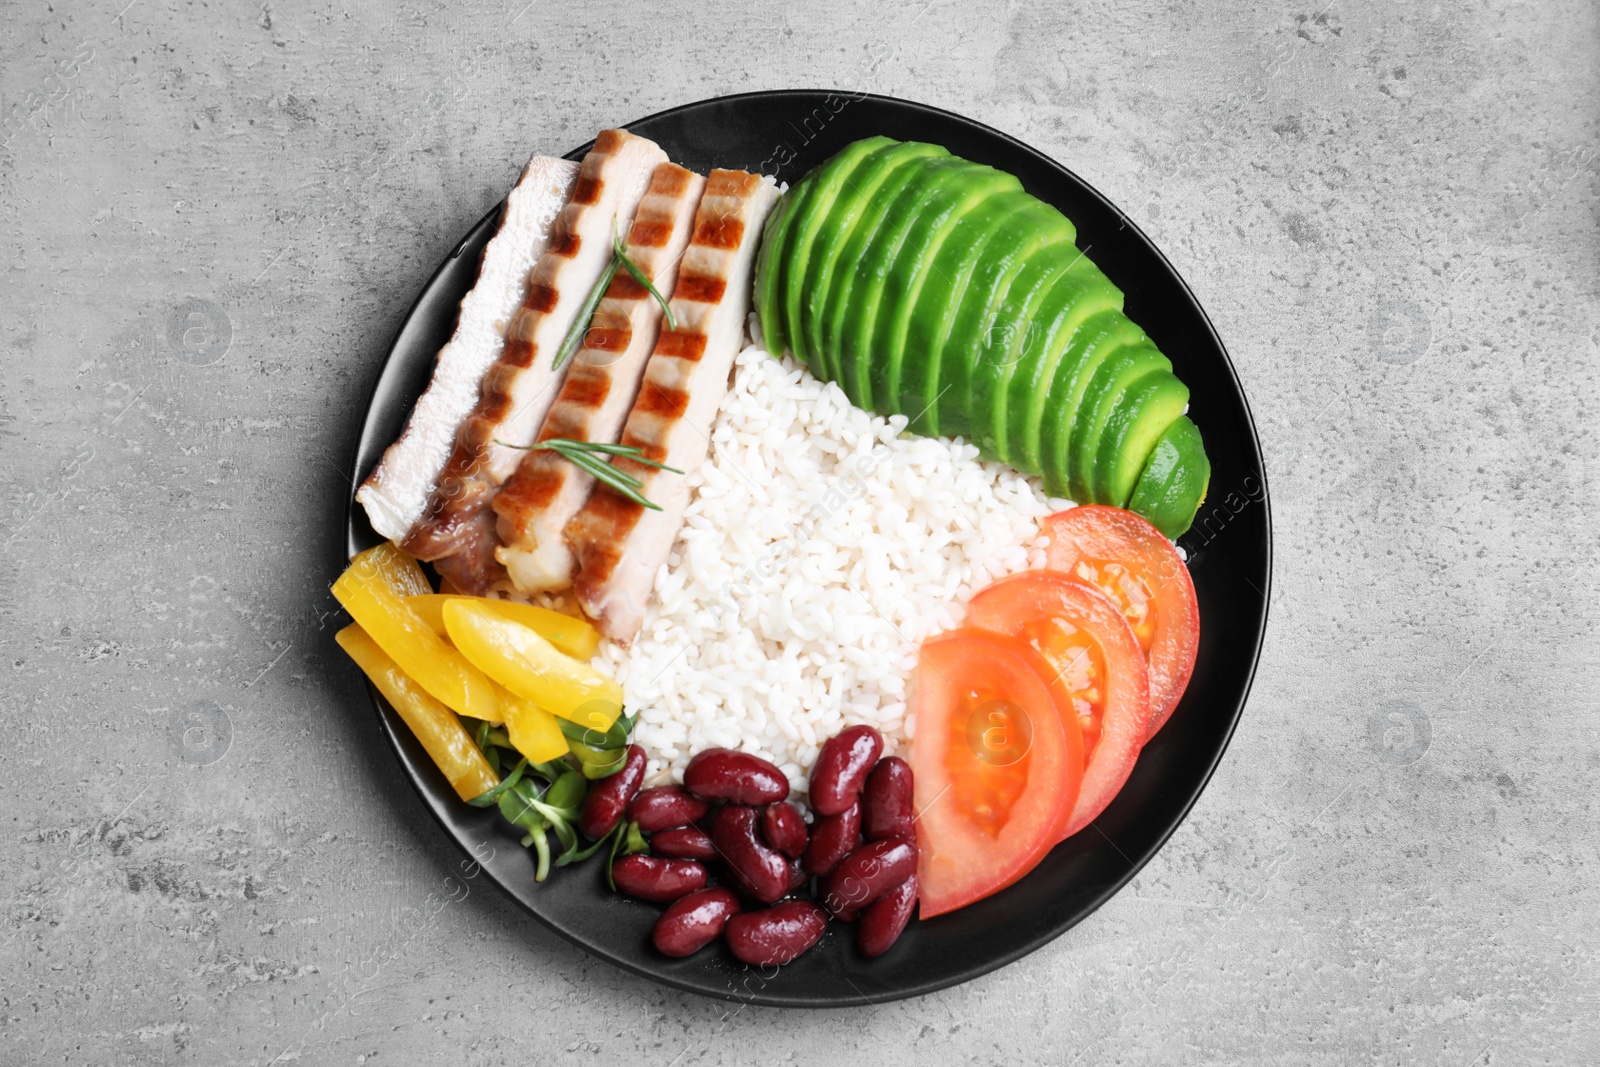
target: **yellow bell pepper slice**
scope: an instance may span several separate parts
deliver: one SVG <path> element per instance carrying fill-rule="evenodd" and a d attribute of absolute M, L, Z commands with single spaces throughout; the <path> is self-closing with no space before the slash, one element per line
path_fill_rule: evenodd
<path fill-rule="evenodd" d="M 470 800 L 498 784 L 498 778 L 455 714 L 429 694 L 403 671 L 358 624 L 353 624 L 336 633 L 336 641 L 359 666 L 387 701 L 391 704 L 462 799 Z"/>
<path fill-rule="evenodd" d="M 510 691 L 563 719 L 604 730 L 621 714 L 623 693 L 620 685 L 580 661 L 564 654 L 532 628 L 502 616 L 496 609 L 465 598 L 452 598 L 443 609 L 448 636 L 467 659 Z"/>
<path fill-rule="evenodd" d="M 348 570 L 359 570 L 363 575 L 380 580 L 397 595 L 408 596 L 431 593 L 431 587 L 419 563 L 412 557 L 406 554 L 391 542 L 386 542 L 359 553 L 352 558 Z"/>
<path fill-rule="evenodd" d="M 598 631 L 586 621 L 546 608 L 513 601 L 445 594 L 425 594 L 407 598 L 408 602 L 437 634 L 446 635 L 443 613 L 444 606 L 448 601 L 458 599 L 485 606 L 506 618 L 528 626 L 567 655 L 586 661 L 592 658 L 598 649 L 600 638 Z"/>
<path fill-rule="evenodd" d="M 527 700 L 501 687 L 502 708 L 505 718 L 505 726 L 512 745 L 532 762 L 539 763 L 557 759 L 567 754 L 569 747 L 555 716 Z"/>
<path fill-rule="evenodd" d="M 397 595 L 379 568 L 354 564 L 333 583 L 333 594 L 368 635 L 408 675 L 437 700 L 459 713 L 498 723 L 503 718 L 492 682 L 459 652 L 448 645 L 407 604 L 411 598 Z"/>

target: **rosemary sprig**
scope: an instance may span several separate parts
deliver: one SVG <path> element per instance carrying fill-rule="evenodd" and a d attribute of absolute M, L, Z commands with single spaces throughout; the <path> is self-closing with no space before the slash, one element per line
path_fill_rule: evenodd
<path fill-rule="evenodd" d="M 669 330 L 676 330 L 676 321 L 668 301 L 638 265 L 627 255 L 622 237 L 613 229 L 613 254 L 578 313 L 553 362 L 553 369 L 559 369 L 578 348 L 588 331 L 594 314 L 619 269 L 624 269 L 653 296 L 663 309 L 666 325 Z"/>
<path fill-rule="evenodd" d="M 601 274 L 593 290 L 586 299 L 556 355 L 553 364 L 553 369 L 559 369 L 578 348 L 588 329 L 594 313 L 615 275 L 619 265 L 614 255 Z"/>
<path fill-rule="evenodd" d="M 644 486 L 641 480 L 600 458 L 602 455 L 623 457 L 639 464 L 681 475 L 684 471 L 645 457 L 641 448 L 637 446 L 581 441 L 565 438 L 554 438 L 532 445 L 515 445 L 498 440 L 494 442 L 504 447 L 528 451 L 546 450 L 556 453 L 624 497 L 647 508 L 660 511 L 660 507 L 638 492 Z"/>
<path fill-rule="evenodd" d="M 676 331 L 676 320 L 669 302 L 655 286 L 649 277 L 627 255 L 621 237 L 614 234 L 613 247 L 615 260 L 623 268 L 644 288 L 652 295 L 662 308 L 667 329 Z"/>

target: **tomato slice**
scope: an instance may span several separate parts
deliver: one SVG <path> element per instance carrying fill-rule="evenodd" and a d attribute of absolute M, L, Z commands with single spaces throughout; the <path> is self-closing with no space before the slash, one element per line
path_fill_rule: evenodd
<path fill-rule="evenodd" d="M 1050 515 L 1041 523 L 1049 539 L 1047 566 L 1101 591 L 1122 610 L 1149 663 L 1150 715 L 1147 738 L 1155 735 L 1177 706 L 1192 674 L 1199 642 L 1200 616 L 1192 579 L 1175 546 L 1144 518 L 1124 509 L 1090 504 Z"/>
<path fill-rule="evenodd" d="M 923 917 L 943 914 L 998 892 L 1030 871 L 1060 838 L 1075 803 L 1082 771 L 1081 743 L 1059 712 L 1043 675 L 1044 663 L 1017 639 L 965 627 L 925 641 L 914 677 L 911 709 L 917 722 L 912 756 L 918 824 L 920 898 Z"/>
<path fill-rule="evenodd" d="M 999 581 L 980 592 L 968 605 L 966 625 L 1006 634 L 1029 644 L 1047 664 L 1056 706 L 1077 723 L 1083 735 L 1086 764 L 1076 802 L 1062 837 L 1073 835 L 1097 817 L 1117 794 L 1131 771 L 1145 739 L 1150 711 L 1146 663 L 1141 649 L 1119 608 L 1093 589 L 1057 571 L 1027 571 Z"/>

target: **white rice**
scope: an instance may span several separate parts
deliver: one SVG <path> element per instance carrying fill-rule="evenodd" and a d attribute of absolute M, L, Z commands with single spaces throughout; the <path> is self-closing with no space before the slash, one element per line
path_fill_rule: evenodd
<path fill-rule="evenodd" d="M 691 478 L 695 491 L 679 541 L 656 583 L 656 605 L 631 649 L 604 646 L 600 660 L 625 688 L 629 710 L 641 715 L 634 738 L 649 752 L 651 783 L 678 780 L 694 752 L 721 745 L 758 754 L 779 765 L 799 793 L 822 742 L 846 726 L 867 722 L 883 732 L 888 753 L 904 750 L 914 728 L 904 697 L 921 639 L 960 624 L 966 600 L 991 580 L 1043 562 L 1038 519 L 1069 504 L 1046 498 L 1038 482 L 1001 464 L 979 461 L 975 445 L 904 435 L 905 417 L 879 417 L 855 408 L 835 384 L 821 383 L 795 362 L 750 346 L 738 356 L 733 386 L 713 427 L 711 457 Z"/>

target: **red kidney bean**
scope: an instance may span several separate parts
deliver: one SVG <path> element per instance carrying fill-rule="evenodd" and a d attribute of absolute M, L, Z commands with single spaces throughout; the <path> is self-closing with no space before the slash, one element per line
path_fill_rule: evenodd
<path fill-rule="evenodd" d="M 788 891 L 790 873 L 786 858 L 760 841 L 756 830 L 761 816 L 755 808 L 729 804 L 718 811 L 712 823 L 711 838 L 715 846 L 734 873 L 738 881 L 761 903 L 773 903 Z"/>
<path fill-rule="evenodd" d="M 850 806 L 857 798 L 868 774 L 882 752 L 883 744 L 881 735 L 873 727 L 862 725 L 848 728 L 827 741 L 823 746 L 810 775 L 809 797 L 812 809 L 819 815 L 838 814 Z"/>
<path fill-rule="evenodd" d="M 811 826 L 810 841 L 802 859 L 805 871 L 817 875 L 827 875 L 838 862 L 857 848 L 860 843 L 861 809 L 859 804 L 853 804 L 837 815 L 818 817 Z"/>
<path fill-rule="evenodd" d="M 808 832 L 806 824 L 798 809 L 785 801 L 767 806 L 762 813 L 762 830 L 766 843 L 791 858 L 800 856 L 806 849 Z"/>
<path fill-rule="evenodd" d="M 688 956 L 712 941 L 721 933 L 728 920 L 742 910 L 737 897 L 731 890 L 721 887 L 710 887 L 692 892 L 673 902 L 656 922 L 651 938 L 657 949 L 666 955 L 676 957 Z"/>
<path fill-rule="evenodd" d="M 825 907 L 836 914 L 847 909 L 863 909 L 916 873 L 917 849 L 911 841 L 902 838 L 870 842 L 855 850 L 837 864 L 823 882 L 821 899 Z"/>
<path fill-rule="evenodd" d="M 693 757 L 684 772 L 684 785 L 690 793 L 704 800 L 724 800 L 735 804 L 759 806 L 784 800 L 790 792 L 788 781 L 775 765 L 755 755 L 726 748 L 712 748 L 700 752 Z"/>
<path fill-rule="evenodd" d="M 867 777 L 862 796 L 863 820 L 863 834 L 869 841 L 897 837 L 914 839 L 913 775 L 909 764 L 897 757 L 886 757 L 878 762 Z"/>
<path fill-rule="evenodd" d="M 700 863 L 690 860 L 634 854 L 618 858 L 612 866 L 612 878 L 619 891 L 637 898 L 657 902 L 673 901 L 689 893 L 706 887 L 709 880 L 707 869 Z"/>
<path fill-rule="evenodd" d="M 734 957 L 751 966 L 775 966 L 791 962 L 818 941 L 826 929 L 828 915 L 813 902 L 805 900 L 788 900 L 758 912 L 744 912 L 729 919 L 723 932 Z"/>
<path fill-rule="evenodd" d="M 917 901 L 918 887 L 917 877 L 913 875 L 861 911 L 858 929 L 858 946 L 863 954 L 869 957 L 879 956 L 893 945 L 908 924 Z"/>
<path fill-rule="evenodd" d="M 697 826 L 684 826 L 658 831 L 650 836 L 650 849 L 652 854 L 665 857 L 698 860 L 709 860 L 717 858 L 717 850 L 708 834 Z"/>
<path fill-rule="evenodd" d="M 609 776 L 590 783 L 577 824 L 580 831 L 590 839 L 597 840 L 613 829 L 637 794 L 644 777 L 647 759 L 644 751 L 640 745 L 630 745 L 622 768 Z"/>
<path fill-rule="evenodd" d="M 641 831 L 648 832 L 685 826 L 699 822 L 709 811 L 709 805 L 678 785 L 645 789 L 638 793 L 628 808 L 628 817 L 639 824 Z"/>

